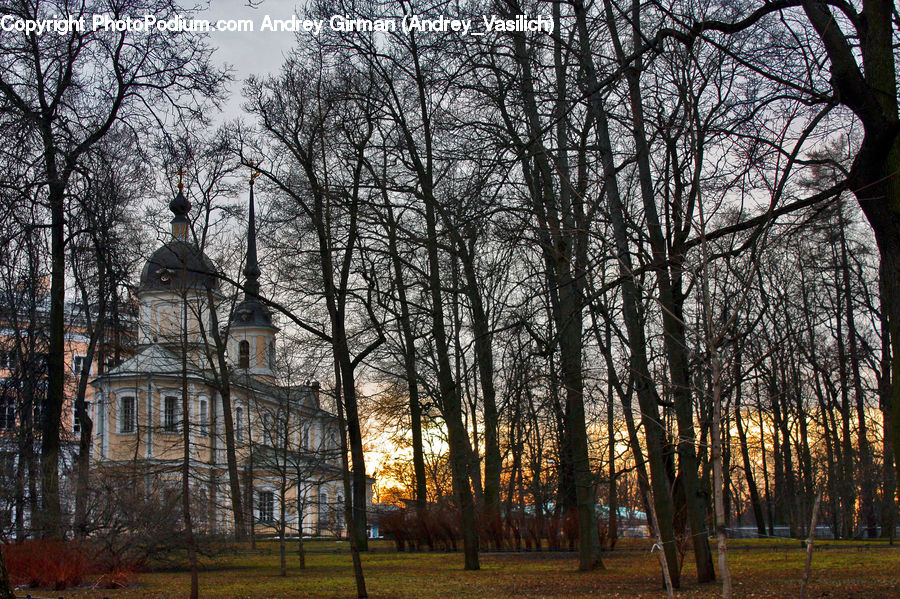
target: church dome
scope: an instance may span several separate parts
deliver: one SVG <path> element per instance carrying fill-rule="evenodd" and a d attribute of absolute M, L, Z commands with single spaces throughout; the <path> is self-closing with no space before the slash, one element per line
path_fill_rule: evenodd
<path fill-rule="evenodd" d="M 200 250 L 196 244 L 175 238 L 167 242 L 153 253 L 142 269 L 140 280 L 140 290 L 145 291 L 218 288 L 218 280 L 214 263 Z"/>
<path fill-rule="evenodd" d="M 175 216 L 172 220 L 172 238 L 152 254 L 142 269 L 140 281 L 140 291 L 176 290 L 218 288 L 218 281 L 215 265 L 199 248 L 196 244 L 188 241 L 189 222 L 187 215 L 190 209 L 190 205 L 183 192 L 183 185 L 179 182 L 177 194 L 169 204 L 169 208 Z"/>

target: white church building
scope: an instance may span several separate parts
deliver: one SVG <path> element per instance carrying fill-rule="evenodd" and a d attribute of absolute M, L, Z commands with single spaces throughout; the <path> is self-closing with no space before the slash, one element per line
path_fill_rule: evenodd
<path fill-rule="evenodd" d="M 168 206 L 173 213 L 171 238 L 153 253 L 142 268 L 137 296 L 139 303 L 137 342 L 133 356 L 94 379 L 94 463 L 98 469 L 139 471 L 150 489 L 180 483 L 184 458 L 184 427 L 187 422 L 190 448 L 191 489 L 202 528 L 214 533 L 225 533 L 233 527 L 224 406 L 230 402 L 235 458 L 246 522 L 251 514 L 257 532 L 274 531 L 283 511 L 289 534 L 310 535 L 331 535 L 343 533 L 343 491 L 337 417 L 321 408 L 319 383 L 282 384 L 276 365 L 278 331 L 270 308 L 260 299 L 253 186 L 251 179 L 244 297 L 231 311 L 222 293 L 215 265 L 190 238 L 188 215 L 190 205 L 181 188 Z M 221 367 L 216 341 L 227 346 L 225 373 Z M 185 391 L 189 408 L 185 419 L 182 408 Z"/>

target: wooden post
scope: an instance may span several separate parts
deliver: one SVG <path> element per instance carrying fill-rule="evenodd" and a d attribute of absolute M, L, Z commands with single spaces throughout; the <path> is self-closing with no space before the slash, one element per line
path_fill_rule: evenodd
<path fill-rule="evenodd" d="M 806 557 L 805 566 L 802 578 L 802 582 L 800 594 L 800 599 L 805 599 L 807 591 L 809 576 L 811 568 L 812 553 L 819 508 L 822 495 L 822 486 L 820 485 L 816 496 L 812 512 L 810 529 L 806 543 Z"/>
<path fill-rule="evenodd" d="M 653 531 L 659 547 L 658 555 L 668 596 L 668 599 L 674 599 L 674 595 L 672 582 L 664 549 L 663 542 L 660 532 L 654 504 L 648 491 L 646 495 L 646 501 L 651 511 L 651 518 L 653 526 Z"/>

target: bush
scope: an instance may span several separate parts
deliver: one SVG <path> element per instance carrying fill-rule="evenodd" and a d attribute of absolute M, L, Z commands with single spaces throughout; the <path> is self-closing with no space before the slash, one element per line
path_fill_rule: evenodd
<path fill-rule="evenodd" d="M 5 545 L 3 551 L 11 584 L 15 587 L 51 588 L 57 590 L 79 586 L 86 582 L 108 589 L 127 587 L 134 583 L 137 571 L 136 565 L 119 562 L 113 566 L 99 557 L 95 547 L 87 542 L 48 540 L 30 540 L 19 544 Z"/>
<path fill-rule="evenodd" d="M 85 552 L 76 544 L 53 540 L 34 540 L 15 545 L 9 545 L 3 548 L 11 583 L 15 586 L 24 586 L 50 588 L 57 590 L 80 585 L 89 571 L 89 561 L 85 556 Z"/>
<path fill-rule="evenodd" d="M 133 468 L 120 466 L 100 469 L 93 473 L 88 503 L 87 526 L 84 531 L 91 545 L 93 560 L 102 573 L 120 570 L 141 570 L 151 567 L 181 567 L 187 560 L 181 501 L 181 479 L 171 477 L 171 473 L 155 473 L 139 466 Z M 209 510 L 195 503 L 194 508 L 198 526 L 193 530 L 198 541 L 205 539 L 202 518 Z"/>

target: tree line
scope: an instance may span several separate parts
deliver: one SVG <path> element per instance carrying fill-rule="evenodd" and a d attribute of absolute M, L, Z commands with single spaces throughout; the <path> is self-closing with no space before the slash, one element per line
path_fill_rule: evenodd
<path fill-rule="evenodd" d="M 555 32 L 502 32 L 477 38 L 411 32 L 331 32 L 302 36 L 276 75 L 248 78 L 243 87 L 245 117 L 224 127 L 215 152 L 260 174 L 261 238 L 267 260 L 261 292 L 318 363 L 320 378 L 331 381 L 346 428 L 351 483 L 347 487 L 355 548 L 365 550 L 365 424 L 375 417 L 396 424 L 401 442 L 410 448 L 408 505 L 421 514 L 443 499 L 457 510 L 467 569 L 478 569 L 479 548 L 507 543 L 516 511 L 538 518 L 545 539 L 551 518 L 571 517 L 581 570 L 602 567 L 601 549 L 614 546 L 619 505 L 642 510 L 659 541 L 671 585 L 680 586 L 682 554 L 690 548 L 700 582 L 716 578 L 710 536 L 718 534 L 719 574 L 727 582 L 726 536 L 734 525 L 753 526 L 759 536 L 806 536 L 818 494 L 823 518 L 835 537 L 893 535 L 896 525 L 897 444 L 900 440 L 900 356 L 900 236 L 894 175 L 898 157 L 894 10 L 891 4 L 774 0 L 755 7 L 666 3 L 495 1 L 459 5 L 316 0 L 305 9 L 313 19 L 338 14 L 370 19 L 408 14 L 551 15 Z M 154 119 L 203 118 L 202 102 L 216 104 L 227 74 L 215 71 L 201 37 L 166 36 L 140 46 L 125 33 L 67 37 L 5 39 L 2 96 L 5 144 L 4 210 L 18 220 L 10 239 L 34 232 L 34 255 L 50 267 L 47 391 L 42 409 L 40 494 L 51 535 L 61 533 L 54 450 L 60 436 L 62 312 L 69 249 L 97 227 L 99 201 L 81 202 L 100 157 L 133 141 L 146 165 L 161 162 L 148 130 Z M 96 241 L 96 250 L 118 256 L 119 239 Z M 122 12 L 175 7 L 122 1 Z M 425 447 L 441 438 L 440 471 Z M 127 289 L 128 277 L 110 265 L 105 275 Z M 221 254 L 234 257 L 237 241 L 227 236 Z M 452 491 L 434 478 L 437 471 L 450 472 Z M 97 48 L 88 69 L 83 48 Z M 181 153 L 181 162 L 211 157 Z"/>

